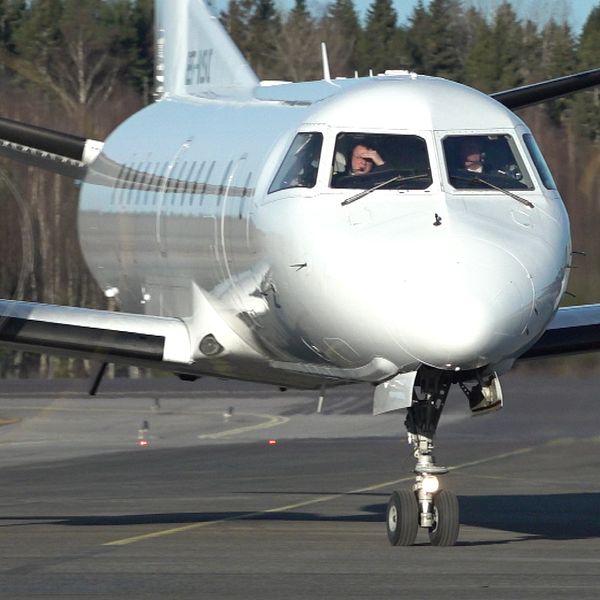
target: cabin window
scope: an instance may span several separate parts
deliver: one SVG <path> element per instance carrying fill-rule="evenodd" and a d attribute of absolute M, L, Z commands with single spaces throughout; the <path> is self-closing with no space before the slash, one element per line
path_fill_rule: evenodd
<path fill-rule="evenodd" d="M 540 177 L 545 188 L 549 190 L 556 190 L 557 188 L 551 173 L 539 148 L 532 134 L 526 133 L 528 134 L 524 134 L 523 139 Z"/>
<path fill-rule="evenodd" d="M 472 135 L 450 136 L 443 139 L 443 147 L 450 184 L 455 188 L 467 190 L 476 189 L 492 190 L 496 187 L 511 190 L 532 190 L 534 186 L 512 137 L 504 134 L 490 134 L 488 135 Z"/>
<path fill-rule="evenodd" d="M 299 187 L 310 188 L 314 187 L 316 183 L 323 139 L 322 133 L 299 133 L 294 140 L 283 161 L 269 189 L 269 193 L 275 192 L 284 189 Z"/>
<path fill-rule="evenodd" d="M 337 136 L 332 166 L 330 184 L 332 188 L 368 189 L 374 187 L 385 189 L 409 189 L 418 190 L 428 188 L 432 183 L 431 171 L 426 141 L 421 137 L 414 135 L 373 134 L 357 133 L 341 133 Z"/>

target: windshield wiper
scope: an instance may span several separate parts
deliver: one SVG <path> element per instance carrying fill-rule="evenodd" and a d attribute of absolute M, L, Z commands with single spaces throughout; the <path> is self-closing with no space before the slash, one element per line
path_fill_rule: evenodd
<path fill-rule="evenodd" d="M 395 176 L 374 186 L 355 195 L 341 202 L 341 206 L 345 206 L 354 202 L 366 196 L 372 192 L 397 181 L 401 182 L 420 179 L 426 178 L 430 178 L 432 176 L 428 173 L 418 175 L 405 177 L 401 175 Z"/>
<path fill-rule="evenodd" d="M 481 183 L 514 199 L 530 208 L 534 208 L 534 204 L 528 200 L 519 196 L 508 190 L 494 184 L 478 176 L 470 178 L 452 175 L 450 177 L 451 181 L 453 179 L 461 181 Z"/>

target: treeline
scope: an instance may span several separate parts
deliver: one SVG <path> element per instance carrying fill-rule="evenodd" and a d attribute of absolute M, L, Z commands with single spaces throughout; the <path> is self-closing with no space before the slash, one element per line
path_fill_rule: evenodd
<path fill-rule="evenodd" d="M 151 100 L 153 88 L 153 0 L 0 0 L 0 116 L 14 119 L 97 139 L 104 139 L 115 126 Z M 87 269 L 81 255 L 77 232 L 78 182 L 6 160 L 0 162 L 0 296 L 52 303 L 106 308 L 106 301 Z M 0 350 L 0 376 L 60 376 L 81 375 L 90 369 L 83 361 Z"/>
<path fill-rule="evenodd" d="M 566 22 L 551 19 L 542 25 L 518 17 L 510 2 L 497 2 L 486 12 L 460 0 L 434 0 L 418 3 L 407 22 L 399 23 L 391 0 L 373 0 L 362 20 L 352 0 L 333 0 L 316 11 L 303 0 L 296 0 L 291 10 L 284 12 L 274 0 L 230 0 L 219 17 L 261 79 L 296 81 L 322 78 L 320 42 L 326 41 L 332 75 L 350 77 L 392 69 L 407 69 L 424 74 L 446 77 L 491 92 L 600 66 L 600 4 L 591 12 L 581 32 L 574 32 Z M 100 139 L 133 112 L 152 101 L 154 85 L 153 0 L 0 0 L 0 116 Z M 106 308 L 106 302 L 81 259 L 76 228 L 78 186 L 66 179 L 4 160 L 0 161 L 0 296 L 63 304 Z M 550 164 L 571 215 L 575 248 L 588 254 L 573 272 L 570 288 L 577 296 L 575 303 L 600 301 L 600 240 L 593 225 L 600 212 L 600 88 L 521 112 L 524 119 L 531 126 Z M 88 366 L 82 362 L 6 352 L 0 353 L 0 376 L 49 376 L 81 374 Z"/>
<path fill-rule="evenodd" d="M 319 15 L 311 14 L 305 0 L 296 0 L 293 8 L 287 14 L 278 10 L 274 0 L 230 0 L 220 17 L 238 46 L 249 60 L 260 78 L 297 81 L 322 78 L 320 42 L 326 42 L 332 75 L 349 77 L 383 72 L 387 69 L 407 69 L 419 73 L 444 77 L 467 84 L 488 93 L 600 66 L 600 5 L 591 12 L 580 35 L 575 34 L 567 22 L 550 19 L 541 27 L 530 20 L 520 20 L 510 2 L 497 2 L 495 9 L 485 13 L 460 0 L 419 0 L 407 23 L 399 23 L 391 0 L 372 0 L 363 23 L 352 0 L 336 0 L 328 4 Z M 566 99 L 546 106 L 546 112 L 555 125 L 560 125 L 568 110 L 570 118 L 575 116 L 582 135 L 595 141 L 600 135 L 600 115 L 596 109 L 598 95 L 587 94 L 574 104 Z M 552 2 L 545 7 L 551 11 Z"/>

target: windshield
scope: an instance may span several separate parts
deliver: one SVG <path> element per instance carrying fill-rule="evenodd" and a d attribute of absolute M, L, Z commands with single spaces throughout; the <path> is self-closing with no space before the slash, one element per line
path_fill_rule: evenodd
<path fill-rule="evenodd" d="M 543 184 L 548 190 L 556 190 L 557 188 L 551 173 L 537 144 L 532 135 L 528 133 L 523 136 L 524 141 L 529 151 L 531 157 L 539 174 Z"/>
<path fill-rule="evenodd" d="M 429 159 L 425 139 L 415 135 L 368 134 L 362 133 L 341 133 L 337 136 L 332 166 L 330 184 L 331 188 L 349 188 L 362 190 L 371 188 L 389 180 L 388 184 L 382 185 L 380 189 L 424 189 L 430 186 L 432 182 Z"/>
<path fill-rule="evenodd" d="M 284 189 L 297 187 L 312 188 L 316 183 L 323 139 L 323 134 L 316 132 L 302 133 L 297 134 L 280 167 L 269 189 L 269 193 Z"/>
<path fill-rule="evenodd" d="M 526 169 L 514 141 L 511 136 L 503 134 L 490 134 L 488 135 L 471 135 L 447 136 L 443 141 L 443 146 L 449 180 L 452 186 L 457 189 L 491 189 L 489 183 L 502 189 L 515 190 L 529 190 L 533 189 L 532 181 Z"/>

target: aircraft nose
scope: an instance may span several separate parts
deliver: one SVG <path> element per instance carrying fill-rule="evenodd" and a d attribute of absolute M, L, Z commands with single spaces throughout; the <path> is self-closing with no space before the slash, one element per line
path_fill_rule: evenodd
<path fill-rule="evenodd" d="M 502 248 L 477 240 L 458 244 L 459 251 L 436 255 L 434 260 L 425 260 L 420 269 L 404 279 L 399 325 L 393 329 L 395 340 L 406 352 L 421 362 L 442 369 L 458 368 L 465 369 L 475 368 L 501 360 L 522 346 L 526 340 L 526 330 L 534 305 L 534 288 L 529 272 L 519 260 Z"/>

